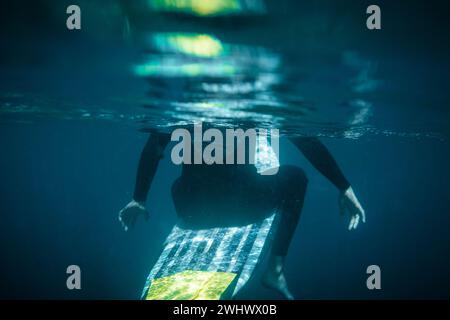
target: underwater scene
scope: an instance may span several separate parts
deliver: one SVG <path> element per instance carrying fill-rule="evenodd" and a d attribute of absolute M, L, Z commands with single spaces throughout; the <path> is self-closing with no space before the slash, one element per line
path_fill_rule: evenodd
<path fill-rule="evenodd" d="M 252 0 L 18 0 L 0 2 L 0 299 L 243 300 L 450 299 L 450 89 L 450 29 L 448 1 Z"/>

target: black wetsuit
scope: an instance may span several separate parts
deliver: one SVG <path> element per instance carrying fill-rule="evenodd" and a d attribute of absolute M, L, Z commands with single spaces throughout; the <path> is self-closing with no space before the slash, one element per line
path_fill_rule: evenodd
<path fill-rule="evenodd" d="M 258 174 L 255 166 L 250 164 L 241 165 L 197 164 L 184 164 L 181 177 L 176 180 L 172 188 L 173 201 L 178 215 L 183 223 L 191 228 L 207 228 L 221 226 L 229 226 L 246 225 L 269 215 L 276 210 L 279 214 L 278 226 L 274 239 L 272 254 L 285 256 L 299 219 L 302 208 L 307 185 L 307 178 L 302 168 L 291 166 L 281 166 L 276 175 L 262 175 Z M 141 202 L 145 201 L 159 162 L 166 147 L 170 140 L 170 136 L 166 134 L 151 134 L 143 150 L 139 164 L 134 195 L 134 200 Z M 340 190 L 346 190 L 350 185 L 326 147 L 317 138 L 291 138 L 290 140 L 299 148 L 312 165 L 333 183 Z"/>

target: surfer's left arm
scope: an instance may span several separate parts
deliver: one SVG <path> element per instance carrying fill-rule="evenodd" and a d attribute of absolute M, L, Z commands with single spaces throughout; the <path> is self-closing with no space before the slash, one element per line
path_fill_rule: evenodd
<path fill-rule="evenodd" d="M 349 230 L 356 229 L 361 219 L 365 223 L 365 213 L 350 184 L 339 167 L 336 161 L 327 148 L 318 138 L 310 137 L 299 137 L 290 139 L 316 169 L 320 172 L 332 183 L 339 189 L 339 205 L 341 214 L 343 214 L 347 211 L 351 214 L 351 220 L 349 226 Z"/>
<path fill-rule="evenodd" d="M 137 172 L 136 181 L 133 198 L 119 213 L 119 219 L 126 231 L 133 226 L 138 215 L 143 214 L 148 220 L 148 212 L 145 207 L 145 203 L 149 190 L 157 169 L 159 162 L 163 155 L 164 151 L 170 140 L 170 135 L 161 133 L 151 133 L 143 150 L 140 158 Z"/>

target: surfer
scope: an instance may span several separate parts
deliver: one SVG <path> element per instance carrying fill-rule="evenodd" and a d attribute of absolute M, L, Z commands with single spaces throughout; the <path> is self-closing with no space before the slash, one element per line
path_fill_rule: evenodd
<path fill-rule="evenodd" d="M 183 164 L 181 177 L 176 180 L 172 187 L 172 196 L 177 214 L 184 225 L 190 228 L 198 229 L 215 227 L 245 225 L 259 220 L 276 211 L 278 212 L 278 225 L 275 233 L 267 267 L 264 273 L 262 281 L 264 285 L 279 292 L 287 299 L 293 299 L 283 272 L 286 255 L 300 216 L 308 182 L 305 172 L 301 168 L 287 165 L 280 166 L 276 175 L 260 175 L 254 165 L 246 164 L 209 165 L 203 164 Z M 350 184 L 341 171 L 337 163 L 326 147 L 319 139 L 311 137 L 289 138 L 316 169 L 330 181 L 339 191 L 339 205 L 341 214 L 348 213 L 350 217 L 349 230 L 356 229 L 360 221 L 365 222 L 365 214 Z M 170 140 L 170 135 L 162 133 L 152 133 L 143 150 L 139 162 L 133 199 L 119 212 L 119 219 L 126 231 L 132 228 L 140 214 L 148 220 L 149 214 L 145 205 L 146 199 L 159 162 Z"/>

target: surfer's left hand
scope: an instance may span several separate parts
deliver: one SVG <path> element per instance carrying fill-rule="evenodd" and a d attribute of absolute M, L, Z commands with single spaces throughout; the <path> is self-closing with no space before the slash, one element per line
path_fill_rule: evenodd
<path fill-rule="evenodd" d="M 133 200 L 125 206 L 119 213 L 119 220 L 121 223 L 125 231 L 127 231 L 134 226 L 136 220 L 139 215 L 143 214 L 146 220 L 148 220 L 149 216 L 149 214 L 144 205 L 134 200 Z"/>
<path fill-rule="evenodd" d="M 339 205 L 341 214 L 343 215 L 347 212 L 350 214 L 351 218 L 349 225 L 348 230 L 356 229 L 361 219 L 364 224 L 366 219 L 365 216 L 365 212 L 357 198 L 352 188 L 350 186 L 348 189 L 340 193 L 339 200 Z"/>

